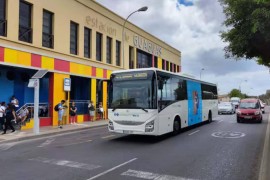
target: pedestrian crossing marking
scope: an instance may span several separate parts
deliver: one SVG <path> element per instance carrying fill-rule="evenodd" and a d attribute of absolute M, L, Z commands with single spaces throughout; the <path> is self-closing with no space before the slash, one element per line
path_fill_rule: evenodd
<path fill-rule="evenodd" d="M 61 160 L 51 159 L 41 157 L 37 157 L 37 158 L 28 159 L 31 161 L 41 162 L 43 163 L 55 165 L 62 166 L 70 167 L 75 168 L 90 170 L 92 170 L 102 167 L 98 165 L 88 164 L 77 162 L 65 160 Z"/>
<path fill-rule="evenodd" d="M 149 172 L 133 170 L 129 169 L 129 170 L 121 174 L 123 176 L 127 176 L 134 177 L 142 179 L 155 180 L 196 180 L 194 179 L 187 178 L 174 176 L 169 175 L 165 175 L 153 173 Z"/>

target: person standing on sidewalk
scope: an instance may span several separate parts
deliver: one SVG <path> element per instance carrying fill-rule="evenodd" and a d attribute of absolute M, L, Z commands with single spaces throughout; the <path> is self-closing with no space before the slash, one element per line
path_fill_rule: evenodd
<path fill-rule="evenodd" d="M 89 105 L 88 106 L 89 113 L 90 117 L 90 121 L 94 121 L 95 111 L 95 107 L 93 103 L 93 101 L 90 101 Z"/>
<path fill-rule="evenodd" d="M 5 102 L 2 102 L 0 106 L 0 130 L 3 130 L 4 128 L 5 118 L 5 114 L 6 106 Z"/>
<path fill-rule="evenodd" d="M 77 108 L 75 105 L 75 102 L 72 102 L 72 104 L 70 108 L 70 119 L 71 123 L 69 124 L 76 124 L 75 119 Z"/>
<path fill-rule="evenodd" d="M 62 129 L 63 127 L 63 122 L 64 108 L 65 100 L 61 100 L 61 103 L 58 104 L 58 128 Z"/>
<path fill-rule="evenodd" d="M 11 133 L 15 132 L 15 130 L 11 123 L 12 120 L 15 120 L 16 123 L 16 115 L 13 105 L 10 103 L 9 103 L 6 110 L 5 115 L 6 113 L 6 118 L 4 132 L 1 134 L 6 134 L 7 129 L 8 125 L 11 129 L 12 130 Z"/>

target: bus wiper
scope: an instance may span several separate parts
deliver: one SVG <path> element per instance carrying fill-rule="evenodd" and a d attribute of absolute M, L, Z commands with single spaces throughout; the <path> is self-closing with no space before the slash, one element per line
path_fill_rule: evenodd
<path fill-rule="evenodd" d="M 117 108 L 118 107 L 115 107 L 111 110 L 114 112 Z"/>
<path fill-rule="evenodd" d="M 139 108 L 148 113 L 148 110 L 144 109 L 146 108 L 140 107 Z"/>

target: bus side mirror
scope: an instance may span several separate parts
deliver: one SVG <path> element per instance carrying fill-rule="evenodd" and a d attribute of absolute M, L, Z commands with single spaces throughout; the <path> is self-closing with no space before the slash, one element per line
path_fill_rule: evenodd
<path fill-rule="evenodd" d="M 100 80 L 98 83 L 98 91 L 102 91 L 102 83 L 104 82 L 108 82 L 108 84 L 110 84 L 110 80 Z"/>
<path fill-rule="evenodd" d="M 160 90 L 164 89 L 163 88 L 164 83 L 163 80 L 159 80 L 158 83 L 158 89 Z"/>

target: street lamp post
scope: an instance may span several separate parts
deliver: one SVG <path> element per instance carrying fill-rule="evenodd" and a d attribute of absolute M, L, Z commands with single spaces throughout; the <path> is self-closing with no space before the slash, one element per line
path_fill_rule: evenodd
<path fill-rule="evenodd" d="M 242 82 L 247 82 L 247 80 L 242 80 L 239 85 L 239 90 L 241 93 L 241 86 Z"/>
<path fill-rule="evenodd" d="M 201 79 L 201 75 L 203 70 L 205 70 L 203 67 L 200 72 L 200 81 Z"/>
<path fill-rule="evenodd" d="M 143 6 L 145 7 L 142 7 L 128 15 L 128 17 L 126 18 L 122 28 L 122 51 L 123 65 L 123 70 L 124 68 L 124 61 L 125 63 L 124 56 L 124 43 L 125 39 L 124 34 L 125 36 L 124 28 L 125 30 L 125 25 L 129 17 L 133 14 L 137 12 L 147 11 L 148 7 L 147 6 Z"/>

